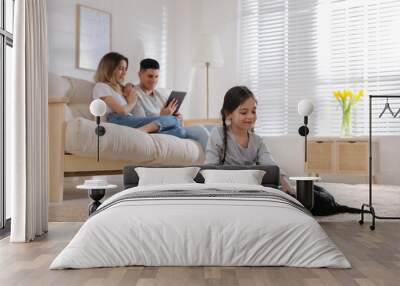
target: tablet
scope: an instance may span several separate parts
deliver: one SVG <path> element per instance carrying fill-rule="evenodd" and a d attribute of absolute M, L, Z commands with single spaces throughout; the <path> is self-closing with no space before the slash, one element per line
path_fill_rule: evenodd
<path fill-rule="evenodd" d="M 178 91 L 172 91 L 165 105 L 167 106 L 173 99 L 176 99 L 177 101 L 177 107 L 174 113 L 174 114 L 178 113 L 178 111 L 183 101 L 186 94 L 186 92 Z"/>

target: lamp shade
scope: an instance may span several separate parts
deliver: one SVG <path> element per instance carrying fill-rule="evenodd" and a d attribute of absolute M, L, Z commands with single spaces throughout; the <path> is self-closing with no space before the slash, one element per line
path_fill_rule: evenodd
<path fill-rule="evenodd" d="M 107 107 L 104 101 L 100 99 L 96 99 L 92 101 L 90 105 L 90 111 L 92 115 L 97 116 L 102 116 L 106 113 Z"/>
<path fill-rule="evenodd" d="M 193 62 L 200 64 L 208 63 L 212 66 L 216 67 L 224 65 L 224 60 L 222 55 L 222 51 L 220 42 L 216 35 L 212 34 L 202 34 L 196 39 L 193 54 Z"/>
<path fill-rule="evenodd" d="M 305 100 L 301 100 L 298 104 L 298 113 L 302 116 L 309 116 L 313 111 L 314 107 L 311 101 L 306 99 Z"/>

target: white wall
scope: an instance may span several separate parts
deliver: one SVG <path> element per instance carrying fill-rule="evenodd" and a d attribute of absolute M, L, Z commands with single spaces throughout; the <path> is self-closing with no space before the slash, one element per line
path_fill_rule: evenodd
<path fill-rule="evenodd" d="M 76 68 L 77 64 L 77 4 L 85 5 L 106 11 L 114 14 L 114 6 L 112 1 L 102 0 L 86 0 L 81 1 L 75 0 L 47 0 L 49 55 L 49 71 L 62 75 L 66 75 L 89 80 L 93 80 L 94 72 L 84 70 Z M 112 41 L 112 47 L 116 44 Z M 112 32 L 114 35 L 114 24 Z"/>
<path fill-rule="evenodd" d="M 172 86 L 174 56 L 173 49 L 174 39 L 172 39 L 175 8 L 175 1 L 159 0 L 146 1 L 134 0 L 117 0 L 113 1 L 101 0 L 47 0 L 48 20 L 49 58 L 49 71 L 61 75 L 66 75 L 93 81 L 94 71 L 88 71 L 77 68 L 77 4 L 80 4 L 106 11 L 112 14 L 112 50 L 119 52 L 128 57 L 130 62 L 126 79 L 137 83 L 137 72 L 139 68 L 139 61 L 145 57 L 154 57 L 163 65 L 161 69 L 163 72 L 166 66 L 170 68 L 161 76 L 166 76 L 165 85 Z"/>
<path fill-rule="evenodd" d="M 379 170 L 378 179 L 377 183 L 380 183 L 396 185 L 400 185 L 400 157 L 399 152 L 400 140 L 400 136 L 384 136 L 378 137 L 379 143 Z"/>

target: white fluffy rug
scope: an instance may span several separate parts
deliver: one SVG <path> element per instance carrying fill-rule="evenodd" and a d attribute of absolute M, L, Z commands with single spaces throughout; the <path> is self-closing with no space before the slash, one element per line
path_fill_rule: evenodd
<path fill-rule="evenodd" d="M 324 188 L 333 195 L 337 203 L 351 207 L 360 208 L 363 203 L 368 203 L 369 197 L 368 184 L 354 184 L 356 185 L 333 183 L 318 183 L 316 184 Z M 372 192 L 373 190 L 373 201 L 372 201 L 376 214 L 382 216 L 400 216 L 400 186 L 380 185 L 373 185 Z M 360 214 L 339 214 L 331 216 L 317 217 L 315 218 L 319 221 L 358 221 L 360 218 Z M 370 221 L 371 219 L 371 215 L 365 213 L 365 220 Z"/>

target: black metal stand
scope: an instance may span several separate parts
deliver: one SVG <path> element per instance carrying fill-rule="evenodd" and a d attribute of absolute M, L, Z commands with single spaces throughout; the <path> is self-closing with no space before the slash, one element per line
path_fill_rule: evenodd
<path fill-rule="evenodd" d="M 105 189 L 89 189 L 88 192 L 89 196 L 93 201 L 89 206 L 88 211 L 89 209 L 89 215 L 96 211 L 96 210 L 101 204 L 100 200 L 104 197 L 105 193 Z"/>
<path fill-rule="evenodd" d="M 369 98 L 369 203 L 367 204 L 362 204 L 361 210 L 362 208 L 361 217 L 359 223 L 361 226 L 364 222 L 364 208 L 368 208 L 372 217 L 372 224 L 370 227 L 371 230 L 375 230 L 375 220 L 378 219 L 387 219 L 391 220 L 400 219 L 400 217 L 396 217 L 380 216 L 376 215 L 372 200 L 372 102 L 373 98 L 400 98 L 400 95 L 370 95 Z"/>

